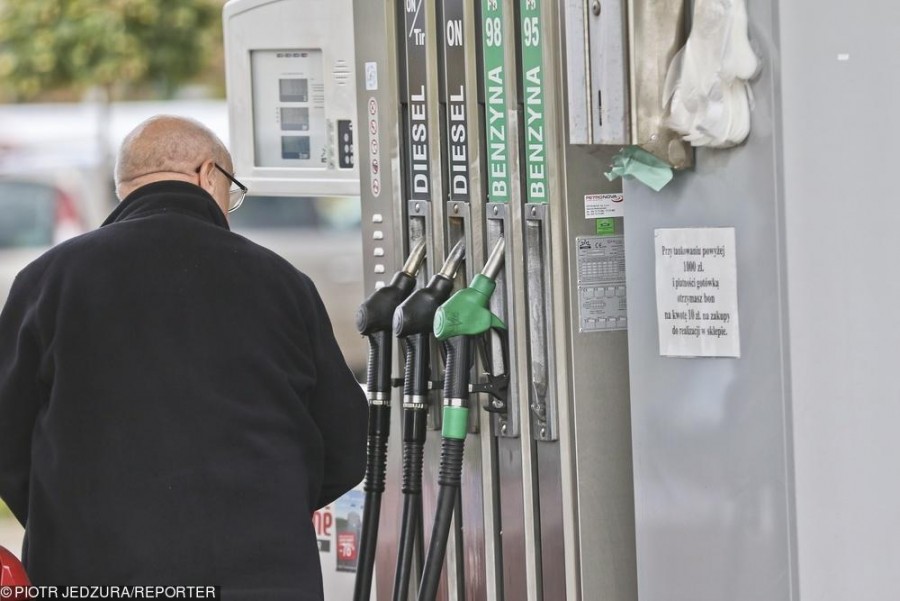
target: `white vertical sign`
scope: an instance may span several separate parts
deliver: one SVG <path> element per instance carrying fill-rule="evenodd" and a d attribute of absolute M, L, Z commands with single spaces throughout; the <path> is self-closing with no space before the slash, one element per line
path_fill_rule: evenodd
<path fill-rule="evenodd" d="M 656 229 L 654 233 L 658 324 L 660 354 L 664 356 L 683 357 L 740 357 L 740 342 L 737 297 L 735 228 L 683 228 L 678 229 Z"/>

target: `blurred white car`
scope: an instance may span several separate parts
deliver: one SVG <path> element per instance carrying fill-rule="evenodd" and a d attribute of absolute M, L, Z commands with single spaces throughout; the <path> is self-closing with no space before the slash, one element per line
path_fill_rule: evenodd
<path fill-rule="evenodd" d="M 84 212 L 75 197 L 55 183 L 27 177 L 5 176 L 0 175 L 0 303 L 4 303 L 14 279 L 19 271 L 55 244 L 84 232 L 88 227 Z"/>
<path fill-rule="evenodd" d="M 313 280 L 327 308 L 337 340 L 349 365 L 359 379 L 364 377 L 368 350 L 367 344 L 357 331 L 355 323 L 356 312 L 363 299 L 363 271 L 359 200 L 355 198 L 311 198 L 260 196 L 248 196 L 240 208 L 228 216 L 232 230 L 276 252 Z"/>

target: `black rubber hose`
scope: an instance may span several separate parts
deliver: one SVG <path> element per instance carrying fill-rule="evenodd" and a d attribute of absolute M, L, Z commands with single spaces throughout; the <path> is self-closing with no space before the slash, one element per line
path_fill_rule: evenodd
<path fill-rule="evenodd" d="M 461 480 L 463 459 L 464 439 L 444 436 L 442 440 L 441 459 L 438 483 L 440 487 L 437 509 L 430 543 L 425 562 L 419 592 L 418 601 L 433 601 L 436 595 L 444 560 L 449 532 Z M 443 391 L 445 404 L 456 399 L 466 403 L 468 398 L 469 370 L 474 359 L 473 355 L 472 338 L 465 336 L 455 336 L 443 342 L 447 357 L 446 361 L 444 387 Z"/>
<path fill-rule="evenodd" d="M 405 431 L 413 430 L 413 436 L 418 435 L 419 440 L 404 440 L 403 486 L 404 500 L 401 535 L 397 567 L 395 576 L 393 597 L 395 601 L 406 601 L 408 594 L 414 554 L 423 534 L 422 513 L 422 470 L 424 454 L 424 442 L 427 417 L 425 410 L 411 410 L 407 414 Z"/>
<path fill-rule="evenodd" d="M 370 597 L 374 568 L 374 563 L 377 541 L 377 527 L 375 523 L 380 513 L 381 501 L 381 495 L 366 491 L 361 540 L 360 559 L 354 587 L 354 600 L 359 601 L 364 601 Z M 362 561 L 363 558 L 371 558 L 371 560 Z"/>
<path fill-rule="evenodd" d="M 393 592 L 393 601 L 407 601 L 410 579 L 412 575 L 413 555 L 422 533 L 422 474 L 427 423 L 426 409 L 424 405 L 416 408 L 406 406 L 403 410 L 403 470 L 402 489 L 404 500 L 400 543 Z M 404 387 L 404 396 L 425 396 L 428 392 L 428 368 L 429 352 L 427 334 L 413 334 L 407 338 L 407 356 Z"/>
<path fill-rule="evenodd" d="M 464 439 L 443 438 L 439 479 L 440 486 L 437 509 L 430 543 L 425 563 L 417 601 L 434 601 L 436 596 L 444 561 L 447 542 L 461 480 L 464 446 Z"/>
<path fill-rule="evenodd" d="M 421 527 L 422 515 L 421 495 L 412 495 L 406 494 L 404 498 L 400 544 L 400 550 L 394 583 L 393 596 L 393 601 L 406 601 L 408 597 L 410 579 L 413 573 L 412 566 L 413 553 L 418 533 Z"/>
<path fill-rule="evenodd" d="M 443 271 L 433 276 L 428 285 L 416 291 L 397 307 L 393 319 L 394 334 L 406 343 L 404 383 L 403 436 L 403 480 L 402 487 L 404 498 L 400 543 L 393 592 L 393 601 L 407 601 L 412 573 L 414 553 L 420 566 L 423 560 L 424 527 L 422 521 L 422 467 L 427 426 L 426 401 L 430 384 L 430 337 L 433 327 L 434 315 L 438 307 L 448 299 L 452 291 L 453 281 Z"/>
<path fill-rule="evenodd" d="M 387 455 L 387 448 L 390 426 L 390 405 L 370 405 L 369 414 L 367 460 L 364 489 L 365 499 L 360 557 L 354 591 L 354 600 L 365 601 L 369 598 L 374 569 L 381 502 L 381 495 L 385 488 L 385 479 Z"/>
<path fill-rule="evenodd" d="M 354 601 L 369 601 L 373 574 L 380 514 L 381 496 L 385 486 L 385 477 L 390 420 L 391 366 L 392 338 L 391 334 L 393 314 L 396 308 L 412 291 L 416 282 L 415 275 L 401 271 L 395 274 L 389 285 L 377 290 L 362 303 L 356 315 L 356 323 L 358 331 L 369 338 L 369 355 L 367 388 L 369 395 L 368 453 L 365 480 L 365 504 L 358 567 L 354 590 Z"/>

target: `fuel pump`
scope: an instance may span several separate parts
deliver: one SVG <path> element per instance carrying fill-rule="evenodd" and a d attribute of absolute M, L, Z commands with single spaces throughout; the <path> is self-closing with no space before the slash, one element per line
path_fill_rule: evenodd
<path fill-rule="evenodd" d="M 442 342 L 446 352 L 441 459 L 438 483 L 440 487 L 432 535 L 418 595 L 418 601 L 432 601 L 436 595 L 454 508 L 461 481 L 464 445 L 469 423 L 469 375 L 474 359 L 474 341 L 492 331 L 504 332 L 507 326 L 487 308 L 496 285 L 495 280 L 503 264 L 505 243 L 501 237 L 494 247 L 481 273 L 475 276 L 468 288 L 459 291 L 437 310 L 434 321 L 434 332 L 437 339 Z"/>
<path fill-rule="evenodd" d="M 404 380 L 403 415 L 403 480 L 402 489 L 404 500 L 400 543 L 393 595 L 394 601 L 406 601 L 412 569 L 413 552 L 422 534 L 422 470 L 425 438 L 427 429 L 427 399 L 430 383 L 430 347 L 429 340 L 436 311 L 450 296 L 453 289 L 456 272 L 465 256 L 464 241 L 460 240 L 451 251 L 440 271 L 432 277 L 427 286 L 419 289 L 406 299 L 394 312 L 394 335 L 406 340 L 406 358 Z"/>
<path fill-rule="evenodd" d="M 472 284 L 452 298 L 436 313 L 437 331 L 448 353 L 442 418 L 430 424 L 443 430 L 441 448 L 433 435 L 425 441 L 423 480 L 440 482 L 439 490 L 422 489 L 423 514 L 437 514 L 420 583 L 419 600 L 525 599 L 634 601 L 637 597 L 635 554 L 624 247 L 625 225 L 621 184 L 601 177 L 614 154 L 624 145 L 654 146 L 674 161 L 679 142 L 661 130 L 660 99 L 637 88 L 662 88 L 662 81 L 641 74 L 670 64 L 659 52 L 634 51 L 633 32 L 662 47 L 654 28 L 634 21 L 672 7 L 667 1 L 634 7 L 623 0 L 510 0 L 443 0 L 375 3 L 353 0 L 359 90 L 358 117 L 369 143 L 359 152 L 367 286 L 379 286 L 403 248 L 426 237 L 431 261 L 439 261 L 457 240 L 466 240 L 466 268 L 455 276 Z M 400 536 L 381 537 L 378 562 L 379 601 L 403 594 L 388 584 L 397 571 Z M 477 394 L 508 385 L 508 401 L 486 403 L 493 413 L 466 410 Z M 399 520 L 401 470 L 398 450 L 386 496 L 399 508 L 383 521 Z M 502 239 L 502 271 L 496 255 L 487 264 L 495 269 L 476 276 L 488 253 Z M 486 337 L 491 356 L 474 370 L 476 341 Z M 665 30 L 683 21 L 675 9 Z M 484 387 L 482 371 L 492 376 Z"/>
<path fill-rule="evenodd" d="M 364 301 L 356 315 L 357 328 L 362 335 L 368 337 L 369 349 L 367 388 L 369 407 L 367 462 L 365 478 L 365 501 L 359 562 L 353 598 L 360 601 L 368 601 L 370 594 L 381 504 L 381 495 L 384 491 L 388 441 L 390 426 L 391 366 L 392 344 L 391 327 L 394 311 L 401 302 L 409 296 L 415 286 L 417 273 L 426 253 L 425 241 L 420 241 L 410 253 L 402 269 L 396 273 L 389 284 L 377 290 Z"/>

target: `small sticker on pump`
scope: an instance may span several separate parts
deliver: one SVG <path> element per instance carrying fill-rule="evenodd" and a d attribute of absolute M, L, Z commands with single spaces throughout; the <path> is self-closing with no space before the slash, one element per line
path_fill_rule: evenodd
<path fill-rule="evenodd" d="M 585 219 L 598 219 L 616 217 L 624 217 L 624 197 L 622 193 L 611 193 L 609 194 L 589 194 L 584 196 L 585 208 Z"/>
<path fill-rule="evenodd" d="M 378 88 L 377 62 L 365 62 L 365 83 L 367 91 L 376 91 Z"/>

